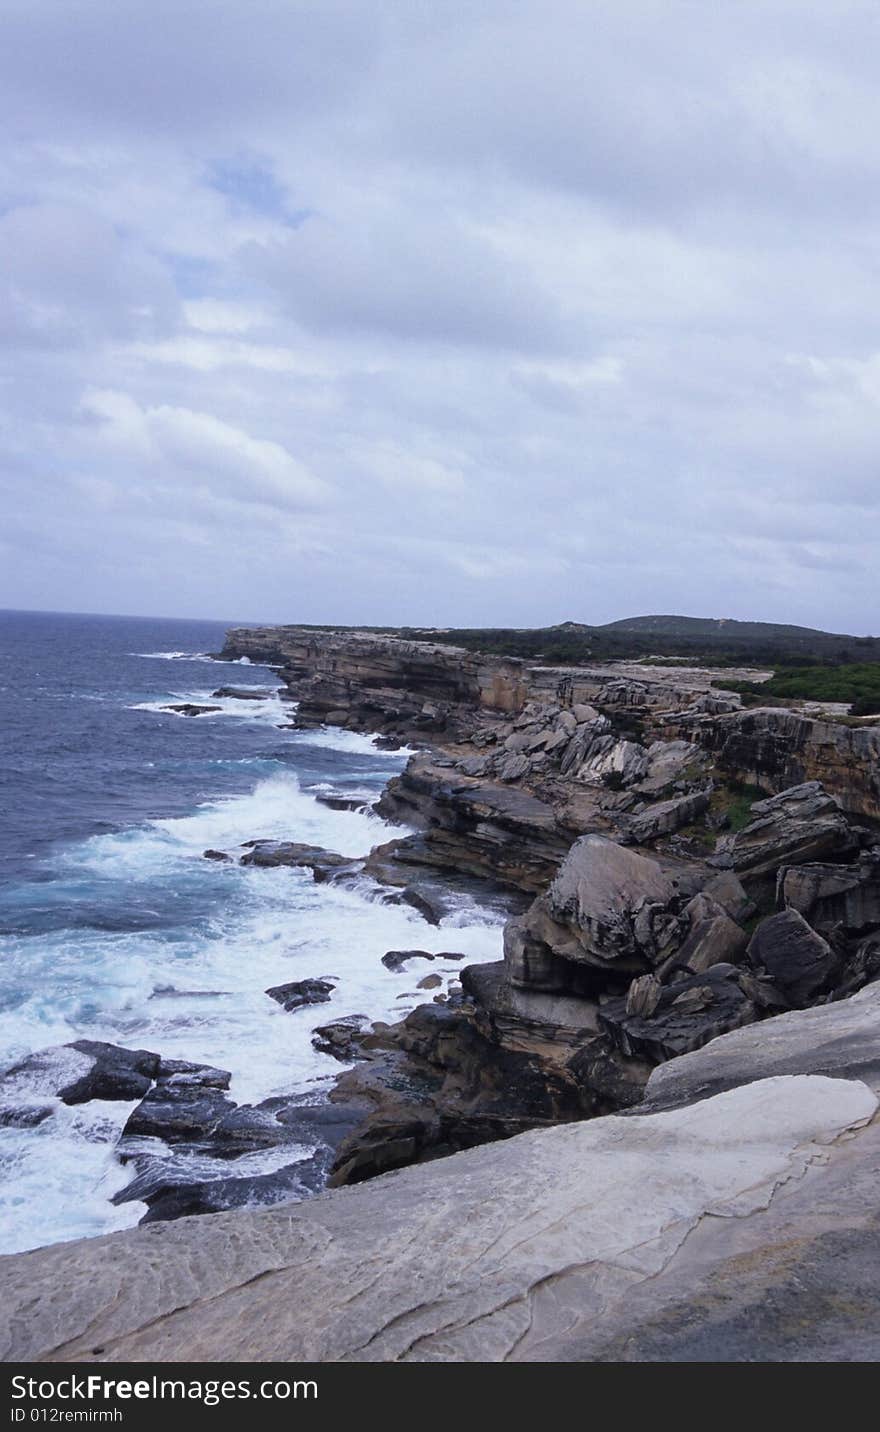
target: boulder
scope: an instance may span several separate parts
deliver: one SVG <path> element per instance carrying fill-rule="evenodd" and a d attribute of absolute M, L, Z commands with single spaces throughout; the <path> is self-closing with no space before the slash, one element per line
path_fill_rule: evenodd
<path fill-rule="evenodd" d="M 577 772 L 577 779 L 587 783 L 613 783 L 622 787 L 630 786 L 639 781 L 646 775 L 649 763 L 647 751 L 642 745 L 626 740 L 616 740 L 604 738 L 609 744 L 594 754 L 587 756 Z"/>
<path fill-rule="evenodd" d="M 756 1018 L 755 1006 L 741 990 L 735 967 L 728 964 L 717 964 L 696 975 L 662 986 L 656 983 L 648 999 L 638 998 L 642 991 L 631 991 L 626 998 L 609 999 L 600 1006 L 599 1019 L 623 1054 L 658 1063 L 699 1048 L 728 1031 L 750 1023 Z"/>
<path fill-rule="evenodd" d="M 730 870 L 725 870 L 713 877 L 704 887 L 704 893 L 718 903 L 735 922 L 742 924 L 753 916 L 756 908 L 737 876 Z"/>
<path fill-rule="evenodd" d="M 556 957 L 606 970 L 639 973 L 659 963 L 679 945 L 685 928 L 675 909 L 681 898 L 680 881 L 654 860 L 598 835 L 586 835 L 577 840 L 571 847 L 546 895 L 537 899 L 521 924 L 529 940 L 543 942 Z"/>
<path fill-rule="evenodd" d="M 770 980 L 792 1007 L 802 1009 L 830 990 L 841 967 L 841 960 L 825 939 L 813 930 L 796 910 L 790 909 L 761 921 L 748 945 L 748 960 L 757 973 Z"/>
<path fill-rule="evenodd" d="M 848 865 L 813 863 L 780 869 L 777 883 L 777 904 L 797 910 L 816 928 L 829 930 L 838 925 L 848 932 L 867 931 L 880 926 L 880 850 L 874 849 L 862 854 L 857 862 Z"/>
<path fill-rule="evenodd" d="M 268 989 L 264 992 L 283 1007 L 285 1011 L 290 1012 L 302 1007 L 329 1002 L 335 986 L 335 981 L 327 978 L 309 978 L 299 981 L 293 981 Z"/>
<path fill-rule="evenodd" d="M 365 1026 L 369 1023 L 366 1015 L 356 1014 L 338 1019 L 315 1029 L 312 1035 L 311 1042 L 315 1049 L 345 1063 L 353 1061 L 361 1057 L 361 1045 L 365 1036 Z"/>
<path fill-rule="evenodd" d="M 624 828 L 638 845 L 656 840 L 662 836 L 673 833 L 697 820 L 708 809 L 711 792 L 707 790 L 677 796 L 669 799 L 657 802 L 624 819 Z"/>
<path fill-rule="evenodd" d="M 717 963 L 738 963 L 746 951 L 748 936 L 719 903 L 703 891 L 690 901 L 684 911 L 688 921 L 687 935 L 674 958 L 698 974 Z"/>
<path fill-rule="evenodd" d="M 734 835 L 723 838 L 719 845 L 719 853 L 728 857 L 734 871 L 745 882 L 776 879 L 778 868 L 831 858 L 844 861 L 858 851 L 859 835 L 851 828 L 836 799 L 828 794 L 818 782 L 809 782 L 752 805 L 750 823 Z"/>

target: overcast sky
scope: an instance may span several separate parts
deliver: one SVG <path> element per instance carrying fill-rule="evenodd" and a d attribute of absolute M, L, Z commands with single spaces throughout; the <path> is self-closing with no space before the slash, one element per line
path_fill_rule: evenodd
<path fill-rule="evenodd" d="M 880 629 L 876 601 L 880 532 L 880 8 L 869 0 L 253 0 L 2 0 L 0 189 L 0 606 L 265 620 L 537 625 L 569 618 L 593 623 L 650 611 L 788 621 L 862 633 Z"/>

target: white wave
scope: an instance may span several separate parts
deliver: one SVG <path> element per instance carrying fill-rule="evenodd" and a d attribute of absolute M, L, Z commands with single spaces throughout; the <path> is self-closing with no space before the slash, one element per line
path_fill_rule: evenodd
<path fill-rule="evenodd" d="M 217 659 L 208 653 L 200 652 L 172 651 L 160 651 L 158 652 L 134 652 L 129 655 L 146 659 L 187 661 L 212 662 Z"/>
<path fill-rule="evenodd" d="M 93 837 L 57 860 L 65 900 L 93 899 L 105 880 L 125 887 L 125 898 L 152 909 L 177 896 L 198 894 L 203 916 L 186 914 L 180 928 L 156 931 L 71 928 L 32 939 L 7 937 L 0 958 L 13 987 L 29 990 L 25 1002 L 0 1013 L 0 1057 L 5 1063 L 33 1050 L 87 1036 L 230 1070 L 230 1097 L 240 1103 L 326 1086 L 341 1070 L 338 1062 L 312 1048 L 315 1027 L 350 1014 L 391 1022 L 457 982 L 462 965 L 501 958 L 503 917 L 463 897 L 438 927 L 429 925 L 409 905 L 386 903 L 395 896 L 364 878 L 354 887 L 316 883 L 306 869 L 246 867 L 203 860 L 201 851 L 212 846 L 238 855 L 245 841 L 262 838 L 302 841 L 353 857 L 406 832 L 366 811 L 333 811 L 302 790 L 294 773 L 282 772 L 261 780 L 249 794 L 211 800 L 188 816 L 155 821 L 139 829 Z M 54 1114 L 36 1129 L 0 1129 L 0 1156 L 8 1163 L 5 1193 L 0 1194 L 3 1252 L 133 1225 L 143 1213 L 138 1203 L 114 1207 L 107 1199 L 130 1178 L 111 1152 L 132 1105 L 93 1103 L 71 1110 L 52 1099 Z M 288 1013 L 264 992 L 275 985 L 322 975 L 335 981 L 329 1002 Z M 415 961 L 398 974 L 384 968 L 381 957 L 389 950 L 420 950 L 447 958 Z M 440 975 L 439 988 L 418 989 L 427 975 Z"/>
<path fill-rule="evenodd" d="M 199 652 L 173 651 L 161 651 L 157 652 L 137 652 L 127 653 L 131 656 L 147 659 L 196 662 L 204 662 L 213 664 L 255 666 L 261 669 L 277 670 L 282 668 L 276 664 L 260 662 L 254 664 L 249 657 L 245 656 L 238 658 L 223 658 L 209 653 Z"/>
<path fill-rule="evenodd" d="M 121 1166 L 113 1150 L 127 1118 L 137 1103 L 98 1101 L 69 1108 L 56 1099 L 52 1115 L 34 1129 L 0 1128 L 0 1160 L 4 1167 L 4 1178 L 0 1188 L 0 1243 L 5 1254 L 72 1238 L 87 1237 L 136 1225 L 146 1209 L 141 1202 L 113 1206 L 109 1199 L 130 1181 L 131 1170 Z"/>
<path fill-rule="evenodd" d="M 406 760 L 416 753 L 415 749 L 407 746 L 402 746 L 392 751 L 376 746 L 378 736 L 353 731 L 343 728 L 323 726 L 319 728 L 293 732 L 293 738 L 299 744 L 359 754 L 378 756 L 387 758 L 389 754 Z"/>
<path fill-rule="evenodd" d="M 210 690 L 190 690 L 173 693 L 166 699 L 131 704 L 126 709 L 147 711 L 163 716 L 189 720 L 208 720 L 229 717 L 250 721 L 267 721 L 276 726 L 293 714 L 291 704 L 282 702 L 278 694 L 284 688 L 280 687 L 274 692 L 262 700 L 244 699 L 229 697 L 215 697 Z M 187 704 L 216 708 L 194 717 L 168 709 L 172 706 Z"/>
<path fill-rule="evenodd" d="M 229 797 L 206 803 L 190 816 L 155 821 L 149 829 L 171 837 L 181 848 L 199 852 L 207 847 L 231 849 L 250 839 L 290 840 L 320 846 L 346 856 L 365 856 L 374 845 L 408 834 L 407 828 L 386 823 L 370 812 L 332 810 L 301 790 L 297 776 L 291 772 L 281 772 L 259 782 L 250 795 Z M 97 837 L 96 841 L 110 841 L 116 837 Z"/>

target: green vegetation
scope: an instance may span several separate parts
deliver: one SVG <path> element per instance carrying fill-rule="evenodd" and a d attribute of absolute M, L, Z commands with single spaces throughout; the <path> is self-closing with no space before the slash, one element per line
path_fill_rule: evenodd
<path fill-rule="evenodd" d="M 763 683 L 715 681 L 713 685 L 737 692 L 745 696 L 753 696 L 762 702 L 766 697 L 774 698 L 847 703 L 853 703 L 852 715 L 868 715 L 880 711 L 880 662 L 850 663 L 835 665 L 815 665 L 777 670 L 771 679 Z"/>
<path fill-rule="evenodd" d="M 661 664 L 673 662 L 722 668 L 733 665 L 772 669 L 778 673 L 849 665 L 880 666 L 880 638 L 843 635 L 786 625 L 672 616 L 648 616 L 597 626 L 569 621 L 543 628 L 454 628 L 372 627 L 350 628 L 403 637 L 414 641 L 453 644 L 474 652 L 511 656 L 546 665 L 574 665 L 615 660 L 639 660 Z M 299 630 L 321 630 L 313 624 L 302 624 Z"/>
<path fill-rule="evenodd" d="M 754 802 L 764 798 L 766 794 L 757 787 L 746 785 L 730 789 L 724 808 L 729 820 L 729 829 L 735 833 L 741 830 L 751 822 L 752 818 L 751 810 Z"/>

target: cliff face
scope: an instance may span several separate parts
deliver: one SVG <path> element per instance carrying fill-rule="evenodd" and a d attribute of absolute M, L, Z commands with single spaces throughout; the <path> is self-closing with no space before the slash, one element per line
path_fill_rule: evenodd
<path fill-rule="evenodd" d="M 775 793 L 807 781 L 819 781 L 836 797 L 845 811 L 880 821 L 880 727 L 850 727 L 777 708 L 761 708 L 686 722 L 686 732 L 713 756 L 720 769 Z"/>
<path fill-rule="evenodd" d="M 307 631 L 294 627 L 231 629 L 221 655 L 226 659 L 247 658 L 279 666 L 292 695 L 299 701 L 298 724 L 305 725 L 331 724 L 406 737 L 414 733 L 457 734 L 463 717 L 479 709 L 510 713 L 520 710 L 527 693 L 523 664 L 517 660 L 483 659 L 458 647 L 416 642 L 364 632 Z"/>
<path fill-rule="evenodd" d="M 298 725 L 329 724 L 405 737 L 421 734 L 447 735 L 460 740 L 476 714 L 518 716 L 530 701 L 567 707 L 596 703 L 620 711 L 674 712 L 691 708 L 696 702 L 700 711 L 729 710 L 739 702 L 711 690 L 711 680 L 718 673 L 685 668 L 666 670 L 623 665 L 574 668 L 534 665 L 516 658 L 485 656 L 443 643 L 418 642 L 366 631 L 281 627 L 231 628 L 220 656 L 277 666 L 293 697 L 299 701 Z"/>

